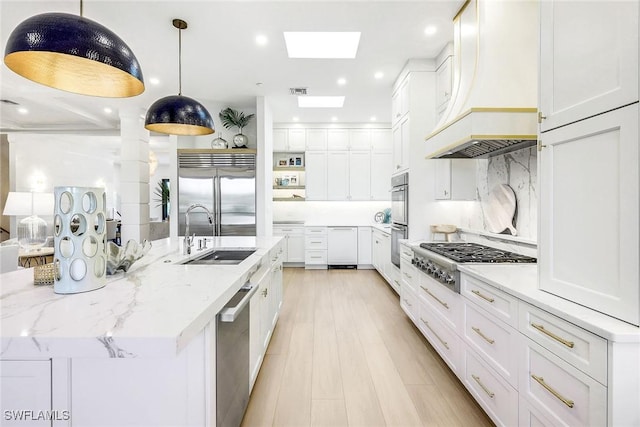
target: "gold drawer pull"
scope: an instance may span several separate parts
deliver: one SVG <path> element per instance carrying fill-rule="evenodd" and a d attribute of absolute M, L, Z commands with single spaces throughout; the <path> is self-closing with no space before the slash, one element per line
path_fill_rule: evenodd
<path fill-rule="evenodd" d="M 489 303 L 493 303 L 495 300 L 482 294 L 480 291 L 476 290 L 472 290 L 471 292 L 489 302 Z"/>
<path fill-rule="evenodd" d="M 412 279 L 412 276 L 405 272 L 403 273 L 407 278 Z"/>
<path fill-rule="evenodd" d="M 431 327 L 428 322 L 421 318 L 421 320 L 426 326 L 434 335 L 442 344 L 448 351 L 450 349 L 446 341 L 442 340 L 438 335 Z"/>
<path fill-rule="evenodd" d="M 442 301 L 428 290 L 428 289 L 421 285 L 420 287 L 429 295 L 439 303 L 447 309 L 449 309 L 449 308 L 448 304 Z"/>
<path fill-rule="evenodd" d="M 531 322 L 531 326 L 555 340 L 570 348 L 573 348 L 575 344 L 571 341 L 566 340 L 551 332 L 545 329 L 543 325 L 536 324 Z"/>
<path fill-rule="evenodd" d="M 407 298 L 404 298 L 405 303 L 410 307 L 412 307 L 412 305 Z"/>
<path fill-rule="evenodd" d="M 482 337 L 482 338 L 490 344 L 494 344 L 495 340 L 489 338 L 483 334 L 479 328 L 473 327 L 472 326 L 472 330 Z"/>
<path fill-rule="evenodd" d="M 495 393 L 492 392 L 481 382 L 479 377 L 475 375 L 472 375 L 472 377 L 479 385 L 483 390 L 490 398 L 494 398 L 495 394 Z"/>
<path fill-rule="evenodd" d="M 535 380 L 543 387 L 553 395 L 560 400 L 567 406 L 570 408 L 574 408 L 574 401 L 569 399 L 567 399 L 564 397 L 545 382 L 543 377 L 540 377 L 533 374 L 531 374 L 531 377 Z"/>

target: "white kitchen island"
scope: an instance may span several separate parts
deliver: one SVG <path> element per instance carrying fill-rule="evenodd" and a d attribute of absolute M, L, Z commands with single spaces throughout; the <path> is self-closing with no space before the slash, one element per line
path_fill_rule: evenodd
<path fill-rule="evenodd" d="M 203 254 L 194 248 L 191 255 L 182 255 L 182 239 L 154 240 L 152 250 L 125 272 L 108 277 L 107 284 L 103 289 L 72 295 L 56 295 L 51 286 L 37 287 L 33 285 L 33 269 L 25 269 L 0 275 L 0 378 L 2 382 L 2 425 L 52 425 L 80 425 L 121 426 L 198 425 L 216 425 L 215 316 L 246 282 L 269 276 L 261 273 L 280 263 L 282 237 L 215 237 L 214 248 L 256 247 L 256 252 L 237 265 L 184 265 L 180 263 Z"/>

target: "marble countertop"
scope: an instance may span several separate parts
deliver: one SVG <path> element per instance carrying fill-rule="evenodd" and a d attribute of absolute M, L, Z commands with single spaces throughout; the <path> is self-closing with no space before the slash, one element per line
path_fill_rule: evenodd
<path fill-rule="evenodd" d="M 283 237 L 271 237 L 215 237 L 212 246 L 220 248 L 256 247 L 256 252 L 238 265 L 181 265 L 180 263 L 203 254 L 195 249 L 190 256 L 182 255 L 182 238 L 154 240 L 152 249 L 126 272 L 120 272 L 107 278 L 107 286 L 90 292 L 68 295 L 55 294 L 52 286 L 33 286 L 33 269 L 24 269 L 0 275 L 0 358 L 7 358 L 92 357 L 173 357 L 211 321 L 230 299 L 261 265 L 270 265 L 269 252 Z"/>
<path fill-rule="evenodd" d="M 504 265 L 490 264 L 459 264 L 458 269 L 462 272 L 468 274 L 526 302 L 538 307 L 561 318 L 607 339 L 618 342 L 640 342 L 640 328 L 543 291 L 538 288 L 538 279 L 537 264 L 512 264 Z"/>
<path fill-rule="evenodd" d="M 390 233 L 391 224 L 384 224 L 372 222 L 364 223 L 356 221 L 333 220 L 329 221 L 274 221 L 272 225 L 277 226 L 289 225 L 302 226 L 327 227 L 370 227 L 378 229 L 388 234 Z"/>

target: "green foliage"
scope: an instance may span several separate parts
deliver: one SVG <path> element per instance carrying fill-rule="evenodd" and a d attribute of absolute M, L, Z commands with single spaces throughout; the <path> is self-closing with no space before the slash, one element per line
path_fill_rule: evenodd
<path fill-rule="evenodd" d="M 170 199 L 170 193 L 168 181 L 159 180 L 158 184 L 154 190 L 154 195 L 157 197 L 153 199 L 158 204 L 155 206 L 160 206 L 168 203 Z"/>
<path fill-rule="evenodd" d="M 238 128 L 240 133 L 242 133 L 242 129 L 246 126 L 255 115 L 256 114 L 252 114 L 246 115 L 242 112 L 239 112 L 230 108 L 226 108 L 219 113 L 219 117 L 221 121 L 223 126 L 228 129 L 234 126 Z"/>

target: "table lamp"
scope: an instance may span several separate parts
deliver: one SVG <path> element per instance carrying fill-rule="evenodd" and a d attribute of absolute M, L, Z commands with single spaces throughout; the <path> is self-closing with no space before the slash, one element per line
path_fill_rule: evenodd
<path fill-rule="evenodd" d="M 53 193 L 13 192 L 9 192 L 3 213 L 6 216 L 27 216 L 19 221 L 17 226 L 18 242 L 24 250 L 29 251 L 37 249 L 41 247 L 45 244 L 47 237 L 47 222 L 37 215 L 53 215 L 54 205 Z"/>

